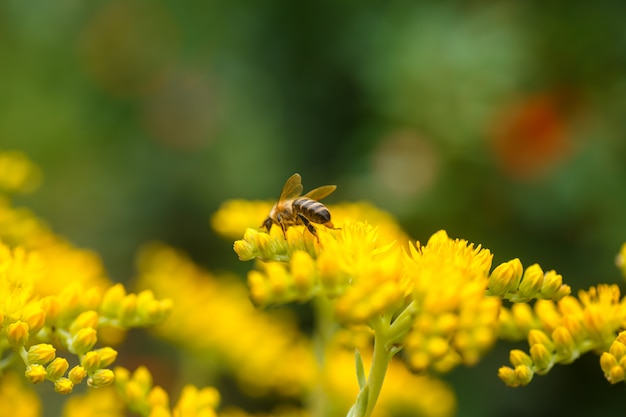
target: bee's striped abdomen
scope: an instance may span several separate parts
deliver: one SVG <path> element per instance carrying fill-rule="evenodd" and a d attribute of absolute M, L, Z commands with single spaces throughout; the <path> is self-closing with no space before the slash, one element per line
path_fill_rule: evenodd
<path fill-rule="evenodd" d="M 295 212 L 303 215 L 311 222 L 325 225 L 331 221 L 331 216 L 329 210 L 322 203 L 306 197 L 302 197 L 294 200 L 292 206 Z"/>

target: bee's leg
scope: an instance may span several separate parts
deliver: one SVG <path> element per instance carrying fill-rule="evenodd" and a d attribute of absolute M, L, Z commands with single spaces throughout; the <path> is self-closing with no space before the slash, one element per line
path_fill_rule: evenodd
<path fill-rule="evenodd" d="M 303 215 L 303 214 L 299 213 L 297 215 L 312 235 L 315 236 L 319 244 L 319 238 L 317 234 L 316 230 L 309 220 Z"/>
<path fill-rule="evenodd" d="M 284 221 L 283 223 L 283 219 L 281 215 L 279 213 L 277 216 L 277 224 L 280 226 L 284 236 L 285 240 L 287 240 L 286 233 L 286 226 Z"/>

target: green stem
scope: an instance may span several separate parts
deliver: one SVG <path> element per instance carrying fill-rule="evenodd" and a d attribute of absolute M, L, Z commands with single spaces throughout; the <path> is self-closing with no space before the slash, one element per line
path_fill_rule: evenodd
<path fill-rule="evenodd" d="M 370 417 L 372 414 L 379 395 L 382 388 L 387 369 L 392 356 L 385 346 L 386 342 L 384 332 L 381 334 L 380 328 L 375 331 L 374 349 L 371 366 L 368 378 L 367 385 L 369 392 L 367 406 L 365 413 L 363 417 Z"/>

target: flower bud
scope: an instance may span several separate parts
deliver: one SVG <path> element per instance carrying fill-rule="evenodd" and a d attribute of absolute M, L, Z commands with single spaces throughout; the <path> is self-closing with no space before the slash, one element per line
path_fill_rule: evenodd
<path fill-rule="evenodd" d="M 524 365 L 529 367 L 533 365 L 533 361 L 531 357 L 525 352 L 521 350 L 517 349 L 512 349 L 509 355 L 509 359 L 512 365 L 516 367 L 520 365 Z"/>
<path fill-rule="evenodd" d="M 544 278 L 544 274 L 542 268 L 537 264 L 533 264 L 524 271 L 523 277 L 519 287 L 520 297 L 530 299 L 536 297 L 541 290 Z"/>
<path fill-rule="evenodd" d="M 29 363 L 34 364 L 39 364 L 43 365 L 51 361 L 55 358 L 55 354 L 56 350 L 52 345 L 43 343 L 31 346 L 28 351 L 28 359 Z"/>
<path fill-rule="evenodd" d="M 251 260 L 255 258 L 255 254 L 253 246 L 247 241 L 242 239 L 243 240 L 238 240 L 234 242 L 233 248 L 236 253 L 241 261 L 246 261 Z"/>
<path fill-rule="evenodd" d="M 69 349 L 72 353 L 77 354 L 81 354 L 90 350 L 91 350 L 97 341 L 97 333 L 95 329 L 90 327 L 80 329 L 73 338 L 70 344 Z"/>
<path fill-rule="evenodd" d="M 8 338 L 9 344 L 13 347 L 23 346 L 27 342 L 29 338 L 29 325 L 22 321 L 18 320 L 8 326 Z"/>
<path fill-rule="evenodd" d="M 62 377 L 69 368 L 69 363 L 65 358 L 57 357 L 46 367 L 46 371 L 49 379 L 53 380 L 57 380 L 58 378 Z"/>
<path fill-rule="evenodd" d="M 126 291 L 122 284 L 116 284 L 109 288 L 105 293 L 103 297 L 102 301 L 100 305 L 100 312 L 105 316 L 114 318 L 118 318 L 118 315 L 121 308 L 121 304 L 126 295 Z"/>
<path fill-rule="evenodd" d="M 62 394 L 69 394 L 72 392 L 74 384 L 73 384 L 71 380 L 65 377 L 62 377 L 57 379 L 54 383 L 54 387 L 56 392 Z"/>
<path fill-rule="evenodd" d="M 85 369 L 87 373 L 92 373 L 101 368 L 101 358 L 99 354 L 95 351 L 89 351 L 83 357 L 81 365 Z"/>
<path fill-rule="evenodd" d="M 84 328 L 97 328 L 99 319 L 97 311 L 90 310 L 82 313 L 72 322 L 69 329 L 71 334 L 76 334 L 80 330 Z"/>
<path fill-rule="evenodd" d="M 27 323 L 29 327 L 29 331 L 31 334 L 35 334 L 45 325 L 46 315 L 44 311 L 41 307 L 35 307 L 29 308 L 27 307 L 22 315 L 21 320 Z"/>
<path fill-rule="evenodd" d="M 45 368 L 41 365 L 37 364 L 33 364 L 26 367 L 25 376 L 30 382 L 35 384 L 43 382 L 46 378 L 47 374 Z"/>
<path fill-rule="evenodd" d="M 538 343 L 531 346 L 530 350 L 530 354 L 533 360 L 535 367 L 536 372 L 541 375 L 547 373 L 552 367 L 554 363 L 551 351 L 543 344 Z"/>
<path fill-rule="evenodd" d="M 116 360 L 118 353 L 117 351 L 110 347 L 105 347 L 103 348 L 97 349 L 93 351 L 99 356 L 100 362 L 99 367 L 108 367 Z"/>
<path fill-rule="evenodd" d="M 113 372 L 109 369 L 99 369 L 94 372 L 90 379 L 89 377 L 88 385 L 94 387 L 103 387 L 109 385 L 113 382 L 115 377 Z"/>
<path fill-rule="evenodd" d="M 545 274 L 542 288 L 541 293 L 544 298 L 557 300 L 556 296 L 561 294 L 560 291 L 563 285 L 562 276 L 558 274 L 552 269 Z"/>
<path fill-rule="evenodd" d="M 499 265 L 494 269 L 489 278 L 488 289 L 495 295 L 503 296 L 509 292 L 513 292 L 516 291 L 519 285 L 523 270 L 522 265 L 519 259 L 515 258 L 515 259 Z"/>
<path fill-rule="evenodd" d="M 151 408 L 156 407 L 160 407 L 169 408 L 169 399 L 168 395 L 164 389 L 159 386 L 154 386 L 150 391 L 147 396 L 147 401 Z"/>
<path fill-rule="evenodd" d="M 87 373 L 84 367 L 79 365 L 77 365 L 70 370 L 68 374 L 68 377 L 73 384 L 76 385 L 80 384 L 87 375 Z"/>

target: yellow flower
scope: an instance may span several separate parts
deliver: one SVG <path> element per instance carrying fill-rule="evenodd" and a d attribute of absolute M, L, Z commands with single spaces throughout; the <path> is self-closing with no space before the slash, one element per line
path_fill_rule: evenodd
<path fill-rule="evenodd" d="M 613 383 L 621 381 L 623 371 L 622 367 L 621 340 L 626 341 L 626 337 L 615 339 L 615 335 L 626 322 L 626 301 L 620 298 L 619 288 L 615 285 L 599 285 L 586 291 L 580 291 L 577 298 L 570 296 L 565 296 L 557 302 L 545 300 L 535 302 L 534 317 L 526 320 L 534 325 L 528 332 L 528 340 L 532 361 L 523 375 L 513 373 L 512 368 L 502 367 L 499 375 L 508 386 L 519 386 L 530 382 L 534 373 L 545 374 L 556 364 L 567 364 L 572 362 L 584 353 L 591 351 L 602 352 L 601 366 L 608 380 Z M 518 372 L 517 365 L 514 370 Z"/>
<path fill-rule="evenodd" d="M 32 300 L 35 283 L 41 279 L 43 275 L 43 265 L 40 258 L 37 254 L 26 251 L 23 247 L 19 247 L 12 250 L 0 241 L 0 314 L 6 319 L 16 319 L 20 318 L 22 312 Z"/>
<path fill-rule="evenodd" d="M 460 363 L 475 364 L 481 356 L 495 342 L 500 304 L 500 298 L 485 296 L 492 256 L 488 250 L 476 247 L 464 240 L 451 240 L 443 230 L 433 235 L 425 246 L 411 246 L 410 253 L 405 256 L 406 271 L 412 283 L 412 295 L 418 311 L 411 330 L 406 340 L 405 350 L 409 364 L 415 369 L 420 370 L 433 366 L 442 371 L 446 371 Z"/>

